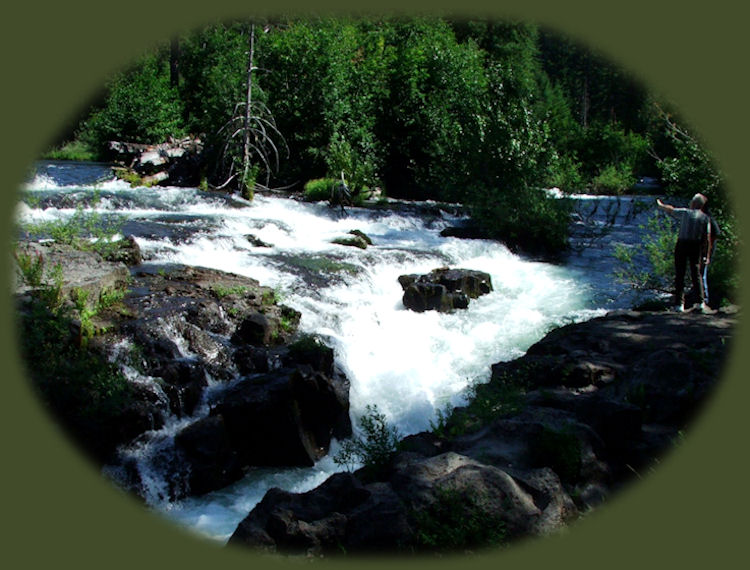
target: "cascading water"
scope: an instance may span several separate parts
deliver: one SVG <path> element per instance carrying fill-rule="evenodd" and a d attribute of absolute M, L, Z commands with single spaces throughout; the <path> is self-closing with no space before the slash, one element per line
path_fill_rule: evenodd
<path fill-rule="evenodd" d="M 354 427 L 368 404 L 375 404 L 402 436 L 428 429 L 439 411 L 460 403 L 467 386 L 489 379 L 491 363 L 518 357 L 550 329 L 565 323 L 587 319 L 632 302 L 613 278 L 612 244 L 638 242 L 646 198 L 577 197 L 578 216 L 573 228 L 573 250 L 563 264 L 542 263 L 514 255 L 499 242 L 440 237 L 440 231 L 461 218 L 455 212 L 404 213 L 391 209 L 350 208 L 345 215 L 322 204 L 312 204 L 271 196 L 258 196 L 251 202 L 188 188 L 135 189 L 112 178 L 109 166 L 44 163 L 26 187 L 25 202 L 19 206 L 17 217 L 22 224 L 68 218 L 81 208 L 120 220 L 123 234 L 132 234 L 149 262 L 176 263 L 207 267 L 249 276 L 278 291 L 283 303 L 301 311 L 300 330 L 323 336 L 334 349 L 337 362 L 350 380 L 351 413 Z M 170 502 L 164 466 L 174 459 L 170 451 L 171 439 L 180 428 L 208 412 L 205 402 L 191 418 L 172 418 L 164 428 L 139 439 L 123 453 L 138 467 L 150 507 L 201 533 L 223 542 L 271 486 L 298 492 L 314 488 L 340 467 L 331 460 L 339 442 L 333 442 L 331 453 L 309 469 L 257 470 L 228 488 L 199 497 Z M 471 302 L 468 309 L 447 314 L 433 312 L 417 313 L 403 309 L 398 275 L 427 272 L 444 265 L 485 271 L 491 275 L 494 291 Z M 331 243 L 356 228 L 371 237 L 373 245 L 364 250 Z M 249 233 L 272 247 L 256 247 L 247 237 Z M 130 381 L 149 381 L 133 370 L 127 371 Z M 207 390 L 207 397 L 225 383 L 214 381 Z M 107 469 L 115 477 L 117 467 Z"/>

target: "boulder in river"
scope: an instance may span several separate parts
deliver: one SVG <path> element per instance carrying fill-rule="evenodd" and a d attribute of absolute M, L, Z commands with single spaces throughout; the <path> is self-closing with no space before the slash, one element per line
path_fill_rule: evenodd
<path fill-rule="evenodd" d="M 399 276 L 399 281 L 404 291 L 402 300 L 406 308 L 419 312 L 423 312 L 427 310 L 436 310 L 440 312 L 448 312 L 458 309 L 464 309 L 468 307 L 470 300 L 493 291 L 490 275 L 485 272 L 475 270 L 455 268 L 438 268 L 425 275 L 408 274 Z"/>
<path fill-rule="evenodd" d="M 242 380 L 225 391 L 211 406 L 210 414 L 176 434 L 175 443 L 188 465 L 186 472 L 191 495 L 221 488 L 237 480 L 248 468 L 258 466 L 288 467 L 311 466 L 327 452 L 332 437 L 343 438 L 350 434 L 348 395 L 348 384 L 340 374 L 333 378 L 309 366 L 298 366 L 294 368 L 283 368 Z"/>
<path fill-rule="evenodd" d="M 715 385 L 728 352 L 727 342 L 736 324 L 736 309 L 728 308 L 711 315 L 682 313 L 623 311 L 556 329 L 530 348 L 522 358 L 493 365 L 491 381 L 476 387 L 476 393 L 467 406 L 456 409 L 431 431 L 404 437 L 385 468 L 374 474 L 365 468 L 332 476 L 319 487 L 299 495 L 273 488 L 238 526 L 228 543 L 291 555 L 386 554 L 443 551 L 459 552 L 557 532 L 583 513 L 591 510 L 636 476 L 652 468 L 662 454 L 679 439 L 681 431 Z"/>

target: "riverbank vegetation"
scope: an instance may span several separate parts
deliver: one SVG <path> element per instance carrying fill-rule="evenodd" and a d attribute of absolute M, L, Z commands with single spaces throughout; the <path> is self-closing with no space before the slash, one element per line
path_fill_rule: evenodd
<path fill-rule="evenodd" d="M 30 289 L 25 299 L 19 306 L 18 318 L 20 350 L 25 362 L 30 363 L 28 371 L 42 403 L 49 408 L 55 417 L 94 458 L 101 460 L 114 441 L 118 441 L 126 431 L 121 425 L 126 418 L 129 406 L 133 403 L 133 388 L 117 365 L 109 361 L 96 351 L 86 349 L 88 342 L 96 333 L 93 318 L 123 301 L 124 291 L 119 289 L 103 290 L 97 299 L 90 299 L 90 290 L 78 289 L 71 292 L 72 302 L 63 294 L 62 267 L 45 265 L 42 256 L 16 251 L 16 259 L 20 279 Z"/>
<path fill-rule="evenodd" d="M 109 81 L 98 103 L 80 121 L 74 132 L 61 134 L 60 146 L 87 151 L 98 160 L 109 160 L 108 140 L 155 143 L 192 134 L 205 143 L 200 169 L 208 187 L 225 187 L 251 197 L 254 189 L 272 185 L 302 192 L 309 180 L 338 179 L 342 171 L 355 194 L 375 188 L 397 198 L 460 202 L 469 206 L 479 226 L 488 235 L 531 252 L 554 252 L 566 247 L 570 205 L 541 190 L 556 186 L 564 191 L 616 194 L 645 189 L 636 183 L 645 177 L 660 181 L 659 190 L 681 200 L 700 190 L 707 195 L 719 221 L 733 235 L 735 225 L 718 168 L 679 117 L 624 71 L 583 46 L 548 30 L 526 23 L 481 20 L 448 20 L 443 18 L 323 17 L 266 21 L 215 23 L 173 39 Z"/>

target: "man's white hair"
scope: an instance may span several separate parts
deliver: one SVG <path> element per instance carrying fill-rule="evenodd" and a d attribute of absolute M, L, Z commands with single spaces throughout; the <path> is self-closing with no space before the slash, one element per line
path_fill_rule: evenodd
<path fill-rule="evenodd" d="M 693 196 L 689 205 L 694 208 L 702 208 L 708 200 L 702 193 L 698 193 Z"/>

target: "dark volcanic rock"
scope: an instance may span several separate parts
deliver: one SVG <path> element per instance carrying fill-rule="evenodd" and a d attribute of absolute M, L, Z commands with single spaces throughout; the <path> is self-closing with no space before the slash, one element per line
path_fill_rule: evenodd
<path fill-rule="evenodd" d="M 272 331 L 271 325 L 268 319 L 263 313 L 255 312 L 244 319 L 240 324 L 231 339 L 234 344 L 266 345 L 270 343 Z"/>
<path fill-rule="evenodd" d="M 245 236 L 249 243 L 255 247 L 264 248 L 269 248 L 273 247 L 272 245 L 267 243 L 260 239 L 256 236 L 252 234 L 248 234 Z"/>
<path fill-rule="evenodd" d="M 431 541 L 441 532 L 455 540 L 469 520 L 482 521 L 461 547 L 482 546 L 482 540 L 510 540 L 553 533 L 608 498 L 638 471 L 649 468 L 671 444 L 715 385 L 727 353 L 727 344 L 736 323 L 735 311 L 729 310 L 710 315 L 624 312 L 555 329 L 518 359 L 493 365 L 490 383 L 476 387 L 477 407 L 457 408 L 438 431 L 407 436 L 375 482 L 369 470 L 334 475 L 318 488 L 300 495 L 272 489 L 239 525 L 229 542 L 273 551 L 307 555 L 347 553 L 406 553 L 442 547 Z M 511 390 L 520 405 L 502 411 Z"/>
<path fill-rule="evenodd" d="M 348 411 L 348 379 L 334 367 L 333 351 L 318 340 L 289 344 L 294 338 L 301 313 L 277 302 L 272 290 L 252 279 L 215 270 L 179 265 L 138 264 L 129 271 L 123 262 L 107 262 L 94 252 L 80 252 L 65 246 L 25 243 L 18 247 L 21 255 L 43 256 L 45 263 L 59 264 L 62 269 L 61 291 L 72 299 L 74 290 L 85 288 L 95 301 L 103 290 L 118 289 L 124 294 L 123 300 L 91 317 L 95 335 L 87 340 L 87 351 L 140 373 L 139 380 L 132 380 L 132 400 L 112 415 L 112 425 L 105 425 L 88 435 L 92 440 L 81 442 L 86 449 L 95 449 L 97 457 L 109 462 L 117 449 L 162 426 L 170 413 L 181 418 L 194 415 L 202 404 L 211 406 L 211 414 L 182 430 L 174 440 L 179 458 L 169 461 L 175 471 L 167 477 L 174 483 L 173 497 L 218 489 L 238 479 L 248 468 L 260 465 L 308 466 L 327 452 L 332 437 L 343 438 L 351 433 Z M 207 402 L 209 381 L 232 381 L 228 390 L 215 389 Z M 35 292 L 19 282 L 16 292 L 20 300 L 31 298 Z M 132 488 L 138 492 L 137 470 L 125 466 Z M 84 332 L 80 323 L 70 330 L 80 338 Z"/>
<path fill-rule="evenodd" d="M 351 434 L 348 398 L 348 382 L 337 373 L 331 377 L 306 365 L 299 365 L 294 368 L 281 368 L 265 374 L 250 376 L 222 392 L 212 405 L 210 415 L 181 431 L 175 441 L 187 464 L 188 484 L 192 493 L 201 493 L 222 487 L 238 479 L 245 470 L 252 466 L 310 466 L 327 453 L 332 437 L 344 438 Z"/>
<path fill-rule="evenodd" d="M 404 306 L 414 311 L 421 312 L 428 310 L 436 310 L 440 312 L 447 312 L 457 309 L 463 309 L 468 307 L 469 301 L 492 291 L 491 277 L 487 273 L 474 270 L 463 269 L 439 268 L 425 275 L 403 275 L 398 278 L 404 292 L 403 299 Z"/>
<path fill-rule="evenodd" d="M 360 552 L 387 551 L 395 550 L 404 536 L 408 536 L 410 529 L 405 505 L 389 485 L 380 483 L 364 485 L 350 473 L 340 473 L 332 476 L 314 491 L 302 494 L 293 494 L 277 489 L 270 490 L 264 498 L 240 524 L 230 539 L 228 544 L 239 544 L 292 553 L 340 553 L 342 548 L 352 547 Z"/>

